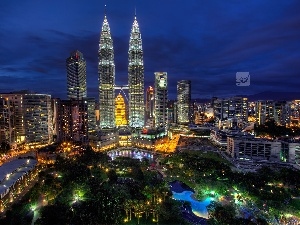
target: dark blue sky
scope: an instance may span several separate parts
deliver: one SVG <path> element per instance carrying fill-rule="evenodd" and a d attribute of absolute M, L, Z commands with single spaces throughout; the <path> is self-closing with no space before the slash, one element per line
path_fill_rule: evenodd
<path fill-rule="evenodd" d="M 49 1 L 31 0 L 22 1 L 16 0 L 0 0 L 0 92 L 5 92 L 26 89 L 50 94 L 54 97 L 66 98 L 66 77 L 65 60 L 73 50 L 77 49 L 83 53 L 87 63 L 88 96 L 98 97 L 97 54 L 101 27 L 104 16 L 104 5 L 107 4 L 107 15 L 114 43 L 116 71 L 116 84 L 127 84 L 127 72 L 129 36 L 134 16 L 135 6 L 143 40 L 145 75 L 145 85 L 151 85 L 154 81 L 154 71 L 168 71 L 169 91 L 169 99 L 176 98 L 176 82 L 181 79 L 192 79 L 192 98 L 207 98 L 213 96 L 225 97 L 241 94 L 253 94 L 265 91 L 299 91 L 300 82 L 300 0 L 282 0 L 246 0 L 209 0 L 145 0 L 135 1 L 113 0 L 109 1 L 93 0 L 84 1 L 70 0 L 53 0 Z M 238 71 L 250 72 L 250 86 L 238 87 L 235 80 Z"/>

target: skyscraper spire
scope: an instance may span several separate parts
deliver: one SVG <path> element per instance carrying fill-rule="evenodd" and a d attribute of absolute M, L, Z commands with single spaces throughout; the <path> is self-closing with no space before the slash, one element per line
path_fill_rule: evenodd
<path fill-rule="evenodd" d="M 129 56 L 128 75 L 129 97 L 129 126 L 136 128 L 142 128 L 144 125 L 144 71 L 143 58 L 142 41 L 138 23 L 135 16 L 131 31 L 129 45 L 129 50 L 128 52 Z"/>
<path fill-rule="evenodd" d="M 115 70 L 114 57 L 113 42 L 111 36 L 110 29 L 108 21 L 106 17 L 106 11 L 105 13 L 104 20 L 102 26 L 100 37 L 98 56 L 99 63 L 98 64 L 99 89 L 99 98 L 100 120 L 100 128 L 115 128 L 115 98 L 114 94 L 115 78 Z"/>

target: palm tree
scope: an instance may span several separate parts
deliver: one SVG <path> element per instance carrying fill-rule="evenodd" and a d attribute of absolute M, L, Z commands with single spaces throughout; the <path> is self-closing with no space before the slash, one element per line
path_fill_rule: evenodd
<path fill-rule="evenodd" d="M 124 209 L 126 213 L 126 218 L 128 221 L 128 212 L 131 211 L 131 206 L 130 201 L 132 200 L 125 200 L 124 205 Z"/>

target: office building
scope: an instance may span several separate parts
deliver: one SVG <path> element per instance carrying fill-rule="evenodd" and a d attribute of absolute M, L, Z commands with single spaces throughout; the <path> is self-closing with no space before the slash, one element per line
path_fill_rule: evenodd
<path fill-rule="evenodd" d="M 72 52 L 70 56 L 66 59 L 67 77 L 67 95 L 69 99 L 79 99 L 83 98 L 87 96 L 86 72 L 86 62 L 84 58 L 83 59 L 83 55 L 80 51 L 76 50 L 77 51 Z"/>
<path fill-rule="evenodd" d="M 154 96 L 155 114 L 154 112 L 155 118 L 155 127 L 160 128 L 165 128 L 165 130 L 167 130 L 168 118 L 168 112 L 167 108 L 168 100 L 168 92 L 167 77 L 167 73 L 165 72 L 155 72 L 155 82 L 154 89 L 155 87 L 154 94 L 155 98 Z"/>
<path fill-rule="evenodd" d="M 9 147 L 13 147 L 14 144 L 16 144 L 16 140 L 15 123 L 14 110 L 15 112 L 14 102 L 10 100 L 7 98 L 0 98 L 0 144 L 4 143 Z"/>
<path fill-rule="evenodd" d="M 51 102 L 51 96 L 46 94 L 36 94 L 30 93 L 32 94 L 24 94 L 23 97 L 24 119 L 25 131 L 25 136 L 26 142 L 30 145 L 49 144 L 53 139 L 52 135 L 53 135 L 52 119 Z"/>
<path fill-rule="evenodd" d="M 143 59 L 142 40 L 140 31 L 136 16 L 135 16 L 131 31 L 129 44 L 128 59 L 129 57 L 128 72 L 128 76 L 129 98 L 129 126 L 135 128 L 142 128 L 144 125 L 144 120 L 145 120 L 144 116 L 145 112 L 144 97 L 144 70 Z"/>
<path fill-rule="evenodd" d="M 145 118 L 146 126 L 150 127 L 153 126 L 154 122 L 154 90 L 152 86 L 149 86 L 146 91 L 146 97 L 145 114 Z"/>
<path fill-rule="evenodd" d="M 113 42 L 108 21 L 105 14 L 100 37 L 98 56 L 99 63 L 98 64 L 99 89 L 99 101 L 100 123 L 100 128 L 102 129 L 106 128 L 110 129 L 115 127 L 115 93 L 114 89 L 115 85 L 115 70 L 114 55 Z"/>
<path fill-rule="evenodd" d="M 285 126 L 289 124 L 290 124 L 291 107 L 292 106 L 285 101 L 284 101 L 262 100 L 260 100 L 255 103 L 255 117 L 256 121 L 259 125 L 263 124 L 267 121 L 272 120 L 274 120 L 276 124 Z"/>
<path fill-rule="evenodd" d="M 177 120 L 178 124 L 188 124 L 190 121 L 190 114 L 191 94 L 191 81 L 189 80 L 182 80 L 177 82 Z"/>
<path fill-rule="evenodd" d="M 78 99 L 64 100 L 56 99 L 52 103 L 53 115 L 53 123 L 56 123 L 55 127 L 54 132 L 58 141 L 72 141 L 76 142 L 87 143 L 92 135 L 95 135 L 96 131 L 95 103 L 95 98 L 84 98 L 82 99 Z"/>
<path fill-rule="evenodd" d="M 240 122 L 242 121 L 247 122 L 248 120 L 248 99 L 243 97 L 239 97 L 235 96 L 237 97 L 226 98 L 222 99 L 223 98 L 219 98 L 213 97 L 212 100 L 213 113 L 216 120 L 219 121 L 231 119 L 235 118 Z"/>
<path fill-rule="evenodd" d="M 290 118 L 290 122 L 289 120 L 290 124 L 289 125 L 293 127 L 299 127 L 300 125 L 300 100 L 296 100 L 289 102 L 289 107 L 290 113 L 289 111 Z"/>
<path fill-rule="evenodd" d="M 126 115 L 126 106 L 125 101 L 122 95 L 120 94 L 117 95 L 115 102 L 115 116 L 116 126 L 118 127 L 122 126 L 126 126 L 128 123 Z"/>

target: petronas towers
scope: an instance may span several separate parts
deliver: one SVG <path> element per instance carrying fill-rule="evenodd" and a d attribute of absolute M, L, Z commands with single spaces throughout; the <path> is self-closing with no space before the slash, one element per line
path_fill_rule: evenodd
<path fill-rule="evenodd" d="M 101 129 L 107 129 L 115 128 L 115 72 L 114 55 L 113 44 L 108 21 L 105 15 L 100 36 L 98 56 L 99 99 L 100 119 L 100 125 Z M 135 128 L 142 128 L 144 125 L 144 73 L 143 58 L 142 41 L 138 23 L 135 16 L 130 35 L 128 57 L 128 70 L 129 110 L 129 126 Z"/>

